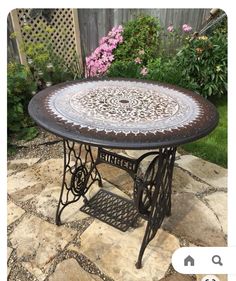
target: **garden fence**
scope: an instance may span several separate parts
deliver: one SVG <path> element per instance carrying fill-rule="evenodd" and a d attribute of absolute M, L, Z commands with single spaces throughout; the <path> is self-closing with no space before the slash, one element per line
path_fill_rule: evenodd
<path fill-rule="evenodd" d="M 99 39 L 108 33 L 113 26 L 117 26 L 137 17 L 139 15 L 150 15 L 159 18 L 161 24 L 163 28 L 167 28 L 171 24 L 180 28 L 185 23 L 191 25 L 194 31 L 199 31 L 209 16 L 210 9 L 76 9 L 54 9 L 52 16 L 51 22 L 47 23 L 45 19 L 42 15 L 33 19 L 29 17 L 29 9 L 18 9 L 11 12 L 11 17 L 8 18 L 8 39 L 10 43 L 8 49 L 8 61 L 13 58 L 13 59 L 20 58 L 22 63 L 26 63 L 26 58 L 20 46 L 21 42 L 45 40 L 36 35 L 43 32 L 40 28 L 40 21 L 55 28 L 55 31 L 52 35 L 53 44 L 58 55 L 63 57 L 69 63 L 72 58 L 72 49 L 75 48 L 78 55 L 81 56 L 85 56 L 91 53 L 98 45 Z M 23 27 L 27 21 L 34 27 L 30 34 L 23 31 Z M 19 33 L 17 44 L 10 37 L 11 31 Z M 67 36 L 63 40 L 62 31 L 63 30 Z"/>
<path fill-rule="evenodd" d="M 199 31 L 206 20 L 209 16 L 210 9 L 79 9 L 78 12 L 80 29 L 81 39 L 81 43 L 82 49 L 85 55 L 90 54 L 98 45 L 99 39 L 108 33 L 113 26 L 117 26 L 131 20 L 140 15 L 150 15 L 159 19 L 162 27 L 165 29 L 172 23 L 176 28 L 180 28 L 184 23 L 191 25 L 194 31 Z"/>

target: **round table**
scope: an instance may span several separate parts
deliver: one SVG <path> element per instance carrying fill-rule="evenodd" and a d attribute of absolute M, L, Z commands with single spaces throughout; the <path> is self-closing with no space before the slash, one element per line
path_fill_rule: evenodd
<path fill-rule="evenodd" d="M 116 78 L 114 79 L 87 79 L 59 84 L 45 89 L 35 95 L 31 100 L 28 107 L 30 115 L 39 126 L 63 138 L 64 152 L 64 167 L 61 194 L 59 200 L 56 216 L 56 224 L 61 225 L 61 214 L 65 207 L 77 201 L 82 197 L 85 203 L 81 210 L 123 231 L 134 225 L 139 216 L 147 220 L 147 225 L 136 265 L 137 269 L 141 267 L 142 256 L 147 245 L 154 237 L 165 217 L 171 215 L 171 187 L 176 149 L 178 145 L 196 140 L 210 133 L 216 126 L 218 122 L 218 114 L 214 106 L 208 101 L 199 95 L 188 90 L 171 85 L 145 80 L 123 79 Z M 102 163 L 106 163 L 124 170 L 134 179 L 133 200 L 127 200 L 101 188 L 95 196 L 88 200 L 85 194 L 96 180 L 102 188 L 102 180 L 97 166 Z M 137 159 L 132 159 L 104 148 L 109 148 L 151 150 L 142 155 Z M 154 156 L 145 171 L 140 172 L 140 167 L 143 161 L 150 155 Z M 97 155 L 95 156 L 91 147 L 97 147 Z"/>

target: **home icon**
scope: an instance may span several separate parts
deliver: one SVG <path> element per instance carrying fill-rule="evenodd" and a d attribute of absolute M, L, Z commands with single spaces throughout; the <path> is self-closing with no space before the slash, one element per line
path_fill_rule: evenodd
<path fill-rule="evenodd" d="M 193 266 L 194 266 L 195 261 L 194 260 L 190 255 L 188 256 L 184 259 L 184 266 L 190 266 L 188 265 Z"/>

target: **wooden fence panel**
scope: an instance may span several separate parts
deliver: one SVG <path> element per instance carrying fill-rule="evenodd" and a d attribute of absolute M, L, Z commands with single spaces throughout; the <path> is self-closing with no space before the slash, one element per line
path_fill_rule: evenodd
<path fill-rule="evenodd" d="M 12 21 L 10 14 L 9 14 L 7 18 L 7 61 L 10 62 L 11 60 L 15 61 L 20 62 L 19 54 L 17 45 L 16 40 L 16 39 L 11 37 L 11 36 L 14 31 Z"/>
<path fill-rule="evenodd" d="M 91 53 L 98 45 L 99 39 L 108 33 L 113 26 L 117 26 L 126 22 L 133 19 L 139 15 L 144 14 L 150 15 L 159 18 L 162 27 L 167 28 L 171 24 L 180 29 L 184 23 L 188 24 L 192 26 L 194 31 L 199 31 L 209 15 L 210 9 L 79 9 L 78 13 L 80 26 L 81 39 L 82 49 L 84 54 L 87 55 Z"/>

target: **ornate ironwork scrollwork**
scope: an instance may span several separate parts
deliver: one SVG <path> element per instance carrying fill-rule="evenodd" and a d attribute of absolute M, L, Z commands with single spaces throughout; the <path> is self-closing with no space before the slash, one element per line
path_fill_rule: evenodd
<path fill-rule="evenodd" d="M 137 209 L 140 214 L 146 219 L 147 219 L 150 214 L 150 208 L 153 202 L 153 198 L 155 187 L 156 189 L 155 183 L 155 179 L 158 167 L 158 160 L 159 156 L 156 156 L 151 162 L 145 173 L 143 179 L 139 178 L 136 178 L 134 185 L 134 201 Z"/>
<path fill-rule="evenodd" d="M 71 192 L 76 196 L 80 196 L 84 194 L 84 190 L 85 190 L 88 179 L 88 172 L 87 168 L 83 165 L 75 169 L 75 170 L 72 175 L 71 180 Z"/>
<path fill-rule="evenodd" d="M 160 227 L 165 217 L 170 215 L 171 211 L 171 187 L 174 163 L 176 148 L 170 148 L 160 149 L 158 155 L 151 162 L 147 169 L 143 179 L 139 179 L 135 184 L 134 193 L 135 203 L 139 213 L 148 221 L 145 233 L 139 254 L 138 260 L 136 264 L 136 268 L 141 268 L 141 263 L 144 252 L 146 247 L 150 241 L 154 238 L 157 231 Z"/>
<path fill-rule="evenodd" d="M 88 190 L 92 184 L 96 181 L 98 181 L 99 185 L 102 185 L 101 177 L 96 167 L 91 148 L 89 145 L 79 144 L 74 143 L 67 140 L 64 140 L 64 170 L 63 174 L 62 187 L 57 209 L 56 216 L 56 224 L 59 225 L 61 224 L 61 216 L 62 212 L 66 206 L 79 200 L 82 195 L 86 201 L 85 195 Z"/>

